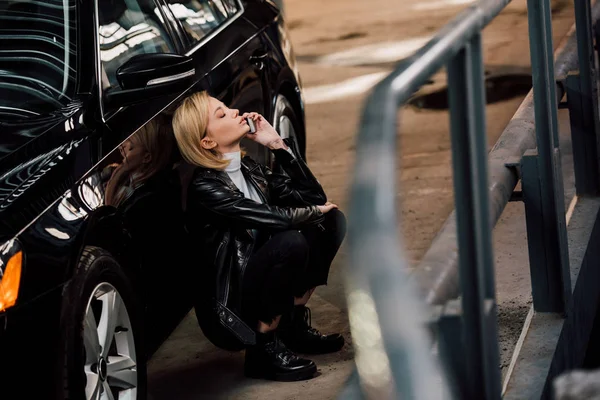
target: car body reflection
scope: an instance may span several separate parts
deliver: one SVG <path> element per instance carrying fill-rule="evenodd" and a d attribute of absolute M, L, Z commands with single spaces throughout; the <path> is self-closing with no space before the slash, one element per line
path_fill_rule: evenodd
<path fill-rule="evenodd" d="M 282 43 L 283 22 L 272 3 L 256 0 L 140 0 L 48 1 L 0 0 L 0 113 L 0 282 L 18 282 L 9 301 L 0 297 L 0 385 L 5 393 L 19 393 L 22 398 L 42 399 L 93 398 L 86 390 L 93 383 L 92 368 L 112 357 L 129 356 L 127 374 L 133 378 L 124 389 L 109 383 L 114 398 L 143 398 L 147 356 L 152 354 L 193 306 L 199 283 L 195 273 L 204 265 L 201 244 L 188 242 L 183 222 L 182 200 L 189 169 L 178 164 L 177 154 L 171 153 L 169 113 L 185 95 L 206 89 L 227 104 L 244 111 L 257 111 L 273 122 L 282 111 L 298 117 L 295 130 L 304 155 L 304 109 L 295 63 L 289 45 Z M 120 298 L 127 312 L 117 313 L 114 336 L 126 337 L 132 345 L 124 350 L 108 346 L 102 359 L 88 360 L 98 350 L 86 340 L 104 329 L 98 324 L 111 316 L 102 311 L 108 295 Z M 35 385 L 22 385 L 22 372 L 42 361 L 44 372 L 36 375 Z M 248 145 L 246 150 L 258 161 L 267 162 L 266 156 Z M 2 276 L 9 262 L 16 266 L 5 281 Z M 183 81 L 168 79 L 192 71 Z M 286 104 L 287 110 L 276 109 L 276 104 Z M 131 79 L 143 71 L 143 79 Z M 166 83 L 147 85 L 158 80 Z"/>
<path fill-rule="evenodd" d="M 150 121 L 125 141 L 106 158 L 100 167 L 93 191 L 94 200 L 103 199 L 104 206 L 116 209 L 128 240 L 122 256 L 127 262 L 138 265 L 141 271 L 142 286 L 148 317 L 148 329 L 159 329 L 153 323 L 153 315 L 162 314 L 161 318 L 181 318 L 193 304 L 193 289 L 195 269 L 191 267 L 186 255 L 190 250 L 186 240 L 179 173 L 175 167 L 178 158 L 169 116 L 162 114 Z"/>

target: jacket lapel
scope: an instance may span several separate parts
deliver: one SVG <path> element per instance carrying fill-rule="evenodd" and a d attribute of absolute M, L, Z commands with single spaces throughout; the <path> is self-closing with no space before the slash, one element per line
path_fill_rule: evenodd
<path fill-rule="evenodd" d="M 252 184 L 265 204 L 269 204 L 269 200 L 268 185 L 266 179 L 261 172 L 259 165 L 255 163 L 247 164 L 246 160 L 242 160 L 242 172 L 244 176 L 250 184 Z"/>
<path fill-rule="evenodd" d="M 237 191 L 241 193 L 241 191 L 235 184 L 231 179 L 227 173 L 223 171 L 216 171 L 218 177 L 231 189 L 235 191 Z M 254 238 L 254 236 L 251 229 L 245 229 L 245 231 L 249 236 L 250 238 Z M 261 192 L 260 191 L 259 195 L 263 196 L 265 195 Z"/>

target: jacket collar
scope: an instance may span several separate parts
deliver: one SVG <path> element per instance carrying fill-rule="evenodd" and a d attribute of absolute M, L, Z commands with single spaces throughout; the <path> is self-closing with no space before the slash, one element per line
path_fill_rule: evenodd
<path fill-rule="evenodd" d="M 258 186 L 264 197 L 268 199 L 267 187 L 267 183 L 266 179 L 260 170 L 260 165 L 249 157 L 245 157 L 241 160 L 240 167 L 241 171 L 246 178 L 250 178 Z M 217 170 L 201 167 L 197 167 L 198 173 L 204 176 L 209 176 L 211 174 L 219 179 L 233 190 L 239 190 L 226 172 L 225 170 Z"/>
<path fill-rule="evenodd" d="M 266 179 L 260 168 L 260 165 L 249 157 L 244 157 L 242 160 L 242 172 L 246 178 L 249 178 L 254 186 L 259 190 L 261 196 L 266 203 L 270 202 L 269 201 L 269 196 Z"/>
<path fill-rule="evenodd" d="M 257 162 L 250 158 L 251 157 L 245 156 L 241 161 L 241 166 L 243 171 L 244 169 L 248 172 L 254 172 L 258 169 L 260 168 L 260 166 Z M 257 175 L 254 173 L 253 176 Z M 259 175 L 262 176 L 262 174 Z"/>

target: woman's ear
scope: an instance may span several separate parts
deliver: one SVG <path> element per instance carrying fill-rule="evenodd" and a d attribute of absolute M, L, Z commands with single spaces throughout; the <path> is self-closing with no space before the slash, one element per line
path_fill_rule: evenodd
<path fill-rule="evenodd" d="M 201 141 L 201 146 L 205 149 L 210 150 L 214 149 L 217 145 L 218 144 L 211 139 L 207 137 L 204 137 Z"/>
<path fill-rule="evenodd" d="M 152 157 L 150 153 L 148 152 L 146 152 L 143 157 L 142 162 L 145 164 L 147 164 L 151 162 L 152 161 Z"/>

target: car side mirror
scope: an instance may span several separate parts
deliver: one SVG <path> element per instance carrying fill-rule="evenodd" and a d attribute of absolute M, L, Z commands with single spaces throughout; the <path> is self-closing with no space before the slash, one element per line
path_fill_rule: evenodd
<path fill-rule="evenodd" d="M 183 91 L 193 84 L 195 72 L 192 58 L 176 54 L 159 53 L 135 55 L 116 70 L 116 77 L 120 87 L 107 91 L 106 98 L 108 105 L 115 107 L 123 107 L 144 101 L 148 99 L 176 93 Z"/>

